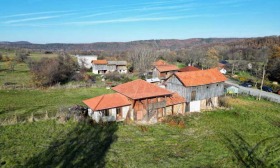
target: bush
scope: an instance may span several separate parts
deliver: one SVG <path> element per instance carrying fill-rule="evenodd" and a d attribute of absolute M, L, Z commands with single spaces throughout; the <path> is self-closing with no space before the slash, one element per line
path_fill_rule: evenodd
<path fill-rule="evenodd" d="M 39 61 L 35 62 L 33 61 L 29 61 L 28 63 L 30 70 L 32 74 L 32 79 L 35 85 L 40 86 L 50 86 L 59 83 L 64 83 L 70 80 L 75 73 L 77 66 L 76 62 L 69 56 L 67 55 L 62 55 L 56 58 L 43 58 Z"/>
<path fill-rule="evenodd" d="M 219 106 L 224 107 L 228 107 L 226 108 L 230 107 L 229 101 L 230 101 L 228 97 L 220 97 L 219 100 Z"/>
<path fill-rule="evenodd" d="M 108 80 L 113 81 L 125 83 L 131 81 L 133 81 L 125 74 L 119 74 L 118 72 L 115 72 L 111 73 L 105 74 L 105 78 Z"/>

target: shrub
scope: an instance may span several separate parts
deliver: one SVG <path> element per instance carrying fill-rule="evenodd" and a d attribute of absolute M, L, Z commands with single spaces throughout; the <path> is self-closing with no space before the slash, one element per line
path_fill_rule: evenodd
<path fill-rule="evenodd" d="M 33 61 L 29 61 L 28 63 L 30 70 L 32 74 L 32 79 L 35 85 L 40 86 L 50 86 L 59 83 L 64 83 L 71 79 L 74 74 L 77 67 L 76 63 L 70 56 L 66 55 L 60 56 L 56 58 L 43 58 L 39 61 L 35 62 Z"/>
<path fill-rule="evenodd" d="M 229 100 L 229 98 L 227 97 L 220 97 L 219 100 L 219 106 L 224 107 L 230 107 Z"/>

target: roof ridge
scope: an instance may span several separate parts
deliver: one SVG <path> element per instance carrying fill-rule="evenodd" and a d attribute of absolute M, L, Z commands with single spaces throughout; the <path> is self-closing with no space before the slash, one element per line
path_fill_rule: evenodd
<path fill-rule="evenodd" d="M 104 95 L 102 95 L 101 98 L 95 107 L 95 109 L 96 109 L 103 99 L 106 94 Z"/>

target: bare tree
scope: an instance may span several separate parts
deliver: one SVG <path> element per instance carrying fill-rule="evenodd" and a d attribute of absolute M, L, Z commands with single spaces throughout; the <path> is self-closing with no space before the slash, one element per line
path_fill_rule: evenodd
<path fill-rule="evenodd" d="M 132 63 L 133 70 L 139 72 L 139 74 L 142 74 L 146 72 L 151 68 L 152 64 L 158 57 L 158 53 L 154 50 L 150 48 L 137 48 L 132 51 L 128 53 L 129 58 Z"/>

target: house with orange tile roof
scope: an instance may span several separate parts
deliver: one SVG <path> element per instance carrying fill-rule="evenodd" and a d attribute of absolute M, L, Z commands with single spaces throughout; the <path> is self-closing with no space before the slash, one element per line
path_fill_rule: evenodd
<path fill-rule="evenodd" d="M 218 69 L 214 68 L 215 69 L 210 69 L 197 71 L 181 72 L 176 73 L 167 79 L 165 83 L 168 90 L 176 92 L 187 100 L 187 111 L 193 112 L 195 111 L 199 111 L 202 109 L 206 109 L 216 107 L 218 106 L 218 98 L 224 94 L 224 83 L 227 79 L 224 75 L 220 73 Z"/>
<path fill-rule="evenodd" d="M 117 86 L 112 89 L 121 94 L 129 98 L 131 102 L 131 111 L 129 114 L 129 118 L 134 121 L 155 122 L 159 119 L 167 115 L 177 114 L 181 113 L 182 115 L 185 111 L 185 104 L 186 100 L 179 95 L 158 86 L 152 84 L 140 79 L 131 82 L 125 83 Z"/>
<path fill-rule="evenodd" d="M 116 93 L 112 93 L 114 94 L 107 94 L 99 96 L 85 100 L 83 100 L 83 103 L 87 105 L 89 109 L 88 111 L 88 115 L 94 120 L 97 122 L 101 121 L 99 120 L 106 121 L 121 121 L 125 119 L 129 110 L 131 104 L 127 97 L 122 95 L 123 94 Z"/>
<path fill-rule="evenodd" d="M 202 70 L 198 68 L 193 66 L 187 66 L 178 70 L 180 72 L 186 72 L 193 71 L 197 71 Z"/>
<path fill-rule="evenodd" d="M 88 113 L 96 122 L 103 121 L 121 121 L 125 119 L 128 119 L 139 122 L 157 122 L 161 118 L 168 115 L 183 114 L 185 111 L 185 105 L 186 99 L 178 94 L 172 92 L 168 90 L 152 84 L 140 79 L 122 84 L 112 88 L 117 93 L 104 95 L 82 101 L 89 107 Z"/>
<path fill-rule="evenodd" d="M 179 68 L 177 66 L 170 64 L 169 64 L 166 62 L 162 60 L 160 60 L 158 61 L 153 64 L 154 66 L 154 68 L 152 70 L 152 75 L 153 73 L 152 77 L 155 78 L 164 79 L 162 80 L 166 79 L 173 74 L 173 73 L 178 72 Z"/>
<path fill-rule="evenodd" d="M 111 72 L 126 73 L 127 73 L 127 62 L 125 61 L 115 61 L 99 60 L 93 60 L 92 63 L 92 72 L 95 74 L 103 74 Z"/>

